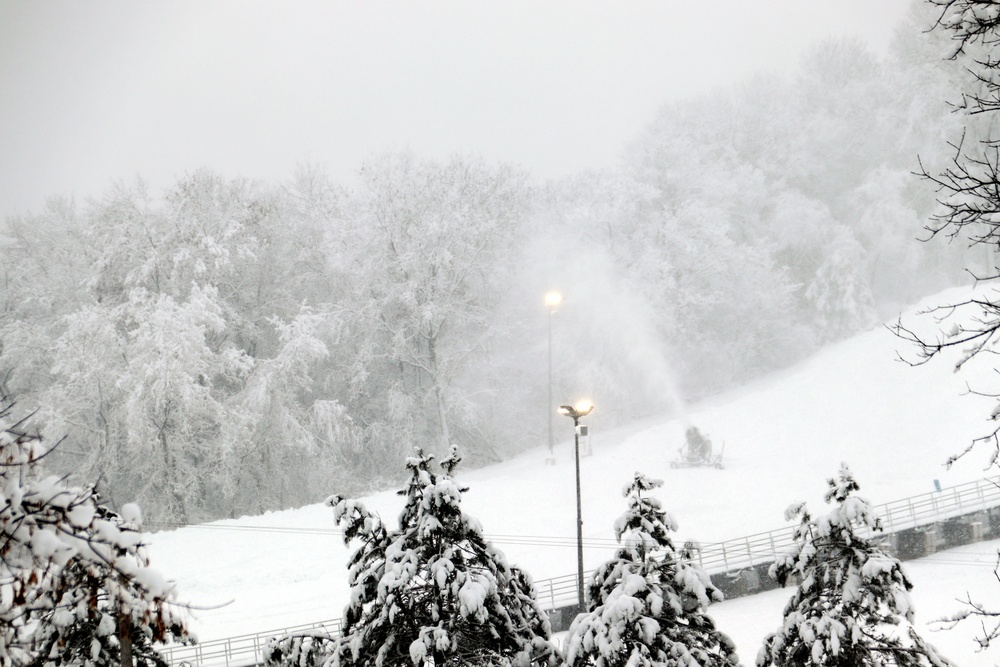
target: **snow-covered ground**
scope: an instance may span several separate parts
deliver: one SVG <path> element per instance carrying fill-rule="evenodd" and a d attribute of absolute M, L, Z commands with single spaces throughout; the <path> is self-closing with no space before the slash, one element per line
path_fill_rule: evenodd
<path fill-rule="evenodd" d="M 612 432 L 601 429 L 600 406 L 584 421 L 591 426 L 590 455 L 581 459 L 586 568 L 596 567 L 613 548 L 612 521 L 625 509 L 620 490 L 637 470 L 666 481 L 659 496 L 681 524 L 678 539 L 714 542 L 782 527 L 785 506 L 802 499 L 820 511 L 826 478 L 834 475 L 841 460 L 849 464 L 867 497 L 874 505 L 934 490 L 935 479 L 944 488 L 984 476 L 987 452 L 975 452 L 946 471 L 944 459 L 987 431 L 991 400 L 967 394 L 967 384 L 983 386 L 990 376 L 989 368 L 971 368 L 956 375 L 947 359 L 914 368 L 896 359 L 898 352 L 912 358 L 916 352 L 882 327 L 825 349 L 795 367 L 697 405 L 687 406 L 681 416 L 666 416 Z M 326 507 L 319 505 L 150 534 L 152 563 L 177 582 L 182 598 L 199 607 L 193 625 L 202 641 L 340 617 L 347 597 L 345 560 L 349 555 Z M 539 579 L 575 572 L 575 492 L 571 420 L 559 417 L 555 465 L 546 465 L 547 447 L 540 447 L 502 464 L 457 474 L 470 488 L 462 500 L 465 511 L 481 520 L 488 536 L 516 563 Z M 906 564 L 914 581 L 918 620 L 924 624 L 956 609 L 968 590 L 1000 600 L 992 568 L 999 543 L 983 543 Z M 788 591 L 776 591 L 714 605 L 709 612 L 737 642 L 743 662 L 751 665 L 764 634 L 777 628 Z M 725 442 L 725 469 L 670 469 L 688 423 L 695 423 L 718 445 Z M 960 665 L 1000 663 L 1000 650 L 977 655 L 970 626 L 962 631 L 924 634 Z M 365 499 L 388 520 L 394 520 L 402 503 L 392 490 Z M 954 292 L 927 301 L 933 303 L 952 297 Z"/>

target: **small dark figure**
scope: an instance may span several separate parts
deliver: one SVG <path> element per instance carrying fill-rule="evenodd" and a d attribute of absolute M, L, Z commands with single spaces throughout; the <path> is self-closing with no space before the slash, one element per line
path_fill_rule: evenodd
<path fill-rule="evenodd" d="M 710 461 L 712 453 L 712 445 L 710 440 L 703 435 L 697 427 L 691 425 L 686 432 L 686 441 L 688 449 L 692 458 L 706 461 Z"/>

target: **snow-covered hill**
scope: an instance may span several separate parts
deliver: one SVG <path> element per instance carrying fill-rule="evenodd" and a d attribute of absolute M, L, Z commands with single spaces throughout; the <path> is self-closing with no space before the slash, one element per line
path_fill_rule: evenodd
<path fill-rule="evenodd" d="M 637 470 L 666 481 L 660 497 L 681 525 L 678 538 L 712 542 L 782 527 L 784 507 L 801 499 L 820 510 L 826 480 L 843 460 L 850 465 L 870 502 L 877 504 L 934 490 L 934 479 L 945 487 L 984 476 L 985 452 L 976 452 L 946 471 L 944 459 L 987 431 L 991 401 L 966 394 L 967 383 L 984 385 L 991 371 L 984 367 L 955 374 L 945 359 L 914 368 L 898 360 L 897 353 L 914 358 L 915 351 L 881 327 L 830 347 L 791 369 L 688 408 L 683 417 L 666 417 L 617 431 L 602 431 L 599 405 L 585 422 L 591 424 L 590 455 L 581 459 L 586 568 L 593 568 L 607 557 L 612 544 L 612 521 L 625 509 L 620 490 Z M 346 558 L 348 554 L 328 508 L 320 505 L 151 534 L 153 564 L 178 582 L 182 597 L 200 608 L 194 626 L 202 641 L 341 616 L 346 598 Z M 508 462 L 458 475 L 469 488 L 462 507 L 482 522 L 487 533 L 509 558 L 539 579 L 575 572 L 575 494 L 571 420 L 559 417 L 555 465 L 546 465 L 547 447 L 536 448 Z M 771 630 L 777 627 L 785 594 L 779 591 L 712 607 L 721 628 L 750 645 L 759 643 L 758 623 Z M 688 423 L 696 424 L 718 444 L 725 443 L 725 469 L 670 468 Z M 402 504 L 392 490 L 366 499 L 388 520 L 393 520 Z M 965 551 L 977 555 L 984 586 L 989 584 L 989 548 L 974 544 Z M 935 588 L 935 608 L 965 594 L 964 590 L 938 592 Z M 752 663 L 754 648 L 741 651 L 743 662 Z M 928 621 L 950 609 L 935 609 L 920 620 Z M 953 292 L 927 301 L 934 304 L 954 296 Z M 760 611 L 768 599 L 776 610 Z M 726 617 L 741 629 L 726 627 Z"/>

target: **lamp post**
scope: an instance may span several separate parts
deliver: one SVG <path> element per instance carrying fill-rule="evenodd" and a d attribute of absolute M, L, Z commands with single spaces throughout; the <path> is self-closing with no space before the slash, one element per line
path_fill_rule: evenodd
<path fill-rule="evenodd" d="M 549 458 L 546 463 L 554 464 L 553 409 L 552 354 L 552 321 L 554 313 L 562 301 L 562 296 L 560 292 L 556 291 L 551 291 L 545 294 L 544 302 L 548 310 L 548 400 L 546 408 L 546 412 L 548 416 L 548 436 Z"/>
<path fill-rule="evenodd" d="M 593 409 L 593 405 L 586 401 L 581 401 L 575 406 L 564 405 L 559 408 L 560 413 L 573 419 L 574 425 L 574 448 L 576 483 L 577 531 L 578 581 L 578 600 L 581 613 L 585 609 L 584 578 L 583 559 L 581 491 L 579 446 L 580 426 L 579 421 L 581 417 L 588 415 Z"/>

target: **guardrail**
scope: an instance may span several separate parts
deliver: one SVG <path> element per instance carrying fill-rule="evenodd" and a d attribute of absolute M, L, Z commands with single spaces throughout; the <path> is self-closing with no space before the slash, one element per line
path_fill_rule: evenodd
<path fill-rule="evenodd" d="M 881 519 L 883 531 L 888 534 L 937 522 L 961 515 L 1000 506 L 1000 475 L 963 484 L 938 492 L 931 492 L 896 501 L 874 506 L 873 510 Z M 785 528 L 718 543 L 702 545 L 699 562 L 710 573 L 736 570 L 773 560 L 776 554 L 782 553 L 793 546 L 792 538 L 794 527 L 789 526 Z"/>
<path fill-rule="evenodd" d="M 942 491 L 928 493 L 875 506 L 874 511 L 881 519 L 885 533 L 893 533 L 934 523 L 954 517 L 1000 506 L 1000 475 L 959 485 Z M 332 636 L 341 629 L 340 618 L 314 623 L 208 642 L 191 646 L 172 645 L 157 648 L 170 665 L 189 664 L 196 667 L 246 667 L 258 663 L 261 652 L 272 638 L 292 634 L 321 634 Z M 793 546 L 793 525 L 784 528 L 717 543 L 700 544 L 695 554 L 700 565 L 710 574 L 740 570 L 771 561 Z M 577 603 L 577 574 L 571 574 L 535 581 L 536 595 L 543 606 L 550 611 Z M 587 578 L 592 574 L 591 570 L 584 573 Z"/>
<path fill-rule="evenodd" d="M 176 666 L 183 665 L 190 665 L 194 667 L 245 667 L 259 663 L 261 654 L 271 639 L 291 634 L 309 634 L 333 637 L 341 630 L 341 619 L 333 619 L 265 632 L 244 635 L 192 645 L 181 645 L 177 644 L 158 648 L 160 654 L 168 664 Z"/>
<path fill-rule="evenodd" d="M 884 533 L 892 533 L 933 523 L 964 514 L 1000 506 L 1000 475 L 963 484 L 938 492 L 927 493 L 872 507 L 881 520 Z M 794 546 L 793 537 L 794 525 L 783 528 L 716 543 L 699 544 L 695 554 L 696 560 L 710 574 L 740 570 L 771 561 Z M 536 581 L 536 593 L 545 606 L 551 610 L 577 602 L 576 574 Z"/>

